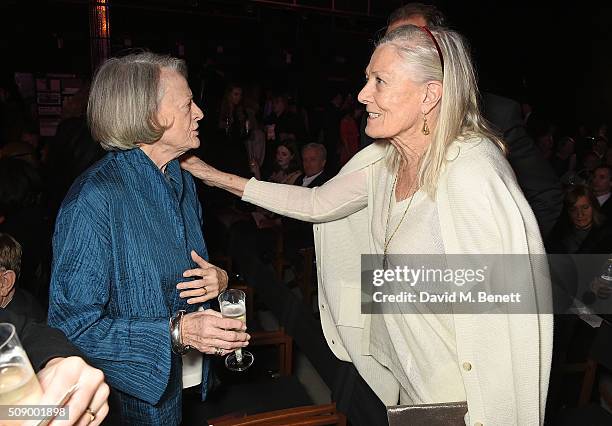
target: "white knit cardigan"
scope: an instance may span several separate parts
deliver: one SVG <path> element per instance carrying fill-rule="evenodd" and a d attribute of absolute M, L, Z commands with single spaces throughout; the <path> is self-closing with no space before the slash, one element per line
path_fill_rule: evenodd
<path fill-rule="evenodd" d="M 370 336 L 379 334 L 370 316 L 361 314 L 361 254 L 375 253 L 371 236 L 373 180 L 377 167 L 383 167 L 387 142 L 377 142 L 358 153 L 334 179 L 340 179 L 347 174 L 362 169 L 367 171 L 368 201 L 355 199 L 355 205 L 331 206 L 327 197 L 323 206 L 317 199 L 318 188 L 310 189 L 249 180 L 242 199 L 285 216 L 316 223 L 314 228 L 318 278 L 319 304 L 322 326 L 328 346 L 339 359 L 353 363 L 385 405 L 397 404 L 400 384 L 375 358 L 379 348 L 370 346 Z M 550 282 L 546 265 L 541 262 L 532 262 L 530 271 L 509 271 L 508 282 L 516 280 L 523 295 L 530 294 L 539 307 L 541 314 L 454 314 L 458 361 L 461 369 L 468 405 L 467 423 L 487 425 L 535 425 L 543 423 L 553 342 L 550 296 Z M 517 183 L 513 172 L 500 150 L 489 140 L 473 139 L 453 143 L 448 152 L 447 163 L 438 183 L 436 200 L 445 252 L 451 254 L 543 254 L 544 250 L 536 220 Z"/>

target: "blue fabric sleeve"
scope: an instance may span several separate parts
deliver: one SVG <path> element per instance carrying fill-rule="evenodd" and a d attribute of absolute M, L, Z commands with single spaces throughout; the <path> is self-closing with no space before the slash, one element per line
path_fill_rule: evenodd
<path fill-rule="evenodd" d="M 172 361 L 168 318 L 112 318 L 108 305 L 111 295 L 112 246 L 110 242 L 111 235 L 103 214 L 99 214 L 76 200 L 65 207 L 58 218 L 54 239 L 54 257 L 50 293 L 49 324 L 62 330 L 72 342 L 76 344 L 96 367 L 104 370 L 108 384 L 121 391 L 155 405 L 162 396 L 168 384 Z"/>

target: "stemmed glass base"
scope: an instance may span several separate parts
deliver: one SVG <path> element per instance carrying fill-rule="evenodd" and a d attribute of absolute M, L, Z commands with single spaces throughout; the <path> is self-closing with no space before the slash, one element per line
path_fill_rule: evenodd
<path fill-rule="evenodd" d="M 248 351 L 242 350 L 242 356 L 240 362 L 239 362 L 235 352 L 228 355 L 225 359 L 225 365 L 229 370 L 239 372 L 244 371 L 252 365 L 254 361 L 254 356 Z"/>

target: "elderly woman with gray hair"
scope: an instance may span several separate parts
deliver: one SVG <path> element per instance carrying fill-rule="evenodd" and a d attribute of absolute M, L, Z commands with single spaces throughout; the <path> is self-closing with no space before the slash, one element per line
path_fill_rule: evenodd
<path fill-rule="evenodd" d="M 208 302 L 227 287 L 227 273 L 206 261 L 207 251 L 202 232 L 202 213 L 191 174 L 181 170 L 177 158 L 187 151 L 199 147 L 198 122 L 204 115 L 194 101 L 186 80 L 186 66 L 182 60 L 150 53 L 141 53 L 107 60 L 97 72 L 91 87 L 87 113 L 92 135 L 109 152 L 75 181 L 64 201 L 58 215 L 53 243 L 54 254 L 50 294 L 49 324 L 62 330 L 96 367 L 102 370 L 112 388 L 110 418 L 118 423 L 133 425 L 175 425 L 181 423 L 181 388 L 202 383 L 202 397 L 206 395 L 210 360 L 199 353 L 221 355 L 247 345 L 249 337 L 242 322 L 223 318 L 218 312 L 208 309 Z M 98 407 L 90 407 L 94 416 Z"/>
<path fill-rule="evenodd" d="M 384 269 L 392 253 L 437 255 L 442 261 L 450 254 L 544 254 L 544 250 L 536 221 L 505 158 L 503 143 L 489 130 L 478 108 L 478 94 L 474 72 L 465 40 L 456 31 L 407 25 L 390 32 L 378 44 L 365 71 L 367 82 L 357 97 L 368 113 L 366 134 L 378 140 L 351 159 L 338 175 L 319 187 L 313 189 L 248 180 L 218 171 L 197 158 L 186 159 L 181 165 L 207 184 L 226 189 L 248 201 L 280 214 L 315 223 L 314 229 L 319 285 L 319 304 L 322 326 L 328 345 L 339 359 L 352 362 L 385 405 L 441 404 L 426 412 L 443 419 L 456 401 L 468 401 L 464 419 L 470 425 L 530 425 L 543 423 L 552 347 L 552 317 L 549 313 L 550 283 L 545 266 L 533 263 L 520 271 L 505 271 L 504 282 L 519 285 L 530 306 L 536 305 L 541 309 L 518 314 L 460 313 L 452 303 L 446 312 L 418 311 L 414 305 L 412 313 L 365 315 L 361 310 L 361 254 L 379 254 Z M 402 424 L 416 424 L 416 418 L 408 418 Z"/>

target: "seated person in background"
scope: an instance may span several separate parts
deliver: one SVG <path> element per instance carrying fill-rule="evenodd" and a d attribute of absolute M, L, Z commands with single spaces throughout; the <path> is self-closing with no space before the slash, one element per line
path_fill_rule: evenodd
<path fill-rule="evenodd" d="M 5 309 L 0 309 L 0 322 L 7 322 L 14 325 L 18 336 L 38 377 L 43 393 L 42 398 L 39 403 L 47 405 L 57 404 L 74 385 L 79 385 L 66 403 L 69 414 L 69 420 L 61 424 L 70 425 L 82 425 L 95 426 L 100 424 L 108 414 L 109 408 L 107 401 L 109 394 L 109 388 L 104 379 L 104 374 L 99 370 L 92 367 L 85 362 L 80 351 L 68 341 L 61 331 L 36 322 L 28 316 L 20 315 Z"/>
<path fill-rule="evenodd" d="M 300 163 L 298 151 L 295 143 L 291 141 L 284 141 L 277 144 L 275 159 L 271 175 L 265 180 L 271 182 L 293 185 L 302 172 L 299 166 Z M 261 180 L 261 172 L 256 162 L 250 162 L 251 171 L 252 171 L 256 179 Z"/>
<path fill-rule="evenodd" d="M 591 189 L 582 185 L 576 185 L 568 190 L 564 202 L 564 212 L 551 234 L 546 244 L 548 253 L 612 253 L 612 229 L 609 225 L 609 221 L 603 216 L 597 199 Z"/>
<path fill-rule="evenodd" d="M 330 177 L 325 171 L 325 168 L 327 156 L 327 151 L 324 145 L 317 143 L 309 143 L 302 148 L 302 160 L 303 174 L 295 180 L 295 185 L 311 188 L 324 184 Z"/>
<path fill-rule="evenodd" d="M 41 307 L 28 292 L 17 287 L 17 283 L 20 275 L 22 250 L 21 246 L 14 238 L 7 234 L 0 233 L 0 308 L 9 310 L 17 314 L 26 315 L 39 322 L 46 322 L 46 314 Z"/>
<path fill-rule="evenodd" d="M 607 217 L 608 221 L 612 219 L 612 201 L 610 196 L 612 189 L 612 166 L 606 165 L 595 167 L 591 184 L 592 189 L 602 211 Z"/>
<path fill-rule="evenodd" d="M 330 179 L 325 169 L 327 154 L 327 150 L 323 144 L 315 143 L 309 143 L 302 148 L 302 164 L 304 172 L 296 181 L 294 185 L 310 188 L 321 186 Z M 285 256 L 290 262 L 296 265 L 300 265 L 298 250 L 303 248 L 314 247 L 313 234 L 313 227 L 311 223 L 298 220 L 287 217 L 282 217 Z"/>

